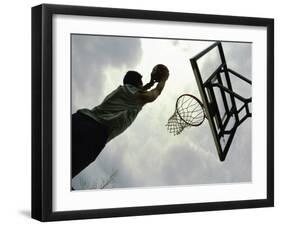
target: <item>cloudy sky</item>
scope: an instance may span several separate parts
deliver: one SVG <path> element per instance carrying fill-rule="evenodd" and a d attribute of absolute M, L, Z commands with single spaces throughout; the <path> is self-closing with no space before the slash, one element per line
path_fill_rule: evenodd
<path fill-rule="evenodd" d="M 108 143 L 97 159 L 71 181 L 74 189 L 90 189 L 100 187 L 114 174 L 106 188 L 124 188 L 185 185 L 250 182 L 252 173 L 251 150 L 251 119 L 247 120 L 238 128 L 226 160 L 220 163 L 207 120 L 200 127 L 187 129 L 177 136 L 169 134 L 165 126 L 169 118 L 175 110 L 175 104 L 177 97 L 184 93 L 191 93 L 201 99 L 189 59 L 213 43 L 209 41 L 172 40 L 141 38 L 118 37 L 87 35 L 77 35 L 73 34 L 71 38 L 72 42 L 72 114 L 81 108 L 92 108 L 100 103 L 107 94 L 122 84 L 123 77 L 128 70 L 136 70 L 142 74 L 144 84 L 150 80 L 150 73 L 154 65 L 161 63 L 167 65 L 170 71 L 170 76 L 161 95 L 155 102 L 145 105 L 131 126 L 123 133 Z M 251 62 L 252 54 L 251 44 L 247 43 L 224 42 L 223 46 L 228 66 L 251 80 Z M 217 64 L 217 54 L 215 51 L 200 61 L 199 64 L 205 75 L 209 74 Z M 243 84 L 237 80 L 233 80 L 234 90 L 247 97 L 251 96 L 251 87 Z"/>

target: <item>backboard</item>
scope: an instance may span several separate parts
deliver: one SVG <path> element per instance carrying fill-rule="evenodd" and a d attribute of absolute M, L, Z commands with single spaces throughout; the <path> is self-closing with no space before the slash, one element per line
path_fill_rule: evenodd
<path fill-rule="evenodd" d="M 232 84 L 232 78 L 238 79 L 241 82 L 248 84 L 251 89 L 251 81 L 235 71 L 229 68 L 228 68 L 221 42 L 215 42 L 192 58 L 190 60 L 205 110 L 206 117 L 207 117 L 220 161 L 224 161 L 230 148 L 232 142 L 238 127 L 240 125 L 249 117 L 251 117 L 249 106 L 252 100 L 251 98 L 246 98 L 239 95 L 239 91 L 233 91 Z M 203 57 L 205 60 L 202 64 Z"/>

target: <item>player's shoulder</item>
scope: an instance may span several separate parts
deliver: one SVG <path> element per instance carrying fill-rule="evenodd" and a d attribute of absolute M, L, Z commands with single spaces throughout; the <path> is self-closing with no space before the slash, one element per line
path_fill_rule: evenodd
<path fill-rule="evenodd" d="M 136 94 L 138 92 L 142 92 L 143 90 L 142 89 L 130 84 L 126 84 L 123 86 L 125 90 L 126 90 L 132 94 Z"/>

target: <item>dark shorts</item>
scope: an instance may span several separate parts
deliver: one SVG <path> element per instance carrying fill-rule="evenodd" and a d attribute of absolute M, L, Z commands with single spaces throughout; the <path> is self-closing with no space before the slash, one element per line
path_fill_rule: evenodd
<path fill-rule="evenodd" d="M 72 115 L 72 145 L 71 162 L 72 178 L 85 168 L 91 163 L 95 160 L 105 146 L 108 136 L 107 128 L 103 125 L 99 123 L 95 120 L 84 114 L 78 112 Z"/>

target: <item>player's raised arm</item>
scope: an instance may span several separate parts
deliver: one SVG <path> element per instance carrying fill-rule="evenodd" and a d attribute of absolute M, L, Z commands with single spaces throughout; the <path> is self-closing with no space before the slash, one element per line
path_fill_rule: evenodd
<path fill-rule="evenodd" d="M 148 83 L 142 87 L 142 90 L 145 91 L 151 88 L 155 83 L 155 82 L 152 78 L 149 83 Z"/>

